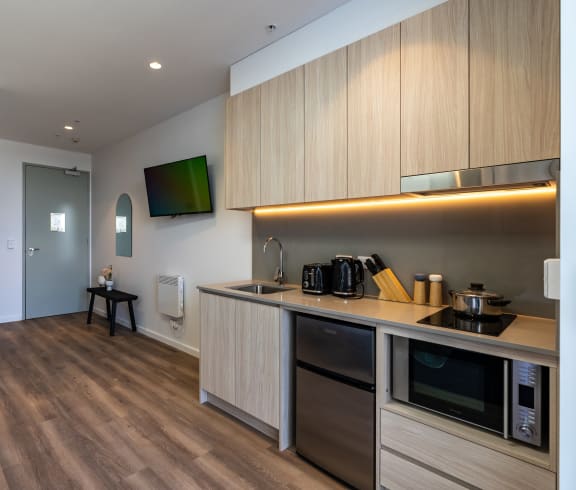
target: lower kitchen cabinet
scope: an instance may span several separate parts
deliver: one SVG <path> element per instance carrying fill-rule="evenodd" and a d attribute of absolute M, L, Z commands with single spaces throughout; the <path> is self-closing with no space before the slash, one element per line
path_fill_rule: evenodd
<path fill-rule="evenodd" d="M 279 308 L 245 301 L 236 301 L 236 356 L 235 360 L 236 406 L 253 416 L 276 428 L 279 428 L 279 366 L 280 362 L 279 341 Z"/>
<path fill-rule="evenodd" d="M 200 385 L 201 389 L 221 399 L 275 428 L 279 429 L 280 393 L 280 327 L 279 308 L 201 292 L 200 296 L 201 322 Z"/>
<path fill-rule="evenodd" d="M 380 453 L 380 485 L 389 490 L 412 489 L 443 490 L 451 490 L 464 489 L 467 488 L 459 484 L 401 457 L 381 448 Z"/>
<path fill-rule="evenodd" d="M 511 489 L 526 490 L 552 490 L 556 488 L 556 477 L 555 473 L 495 450 L 386 410 L 381 410 L 380 427 L 380 484 L 386 488 L 467 488 L 471 487 L 492 490 Z M 428 481 L 430 483 L 420 487 L 418 483 Z M 401 474 L 409 471 L 408 475 Z"/>
<path fill-rule="evenodd" d="M 201 337 L 200 376 L 202 389 L 213 394 L 231 404 L 235 404 L 235 301 L 221 296 L 200 293 L 201 315 Z"/>

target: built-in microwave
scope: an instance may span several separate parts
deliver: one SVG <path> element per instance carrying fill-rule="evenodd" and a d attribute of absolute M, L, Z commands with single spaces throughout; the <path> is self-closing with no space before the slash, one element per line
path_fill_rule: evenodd
<path fill-rule="evenodd" d="M 392 395 L 394 399 L 424 408 L 498 433 L 539 447 L 547 444 L 548 418 L 548 368 L 523 361 L 505 359 L 494 356 L 422 341 L 394 336 L 392 347 Z"/>

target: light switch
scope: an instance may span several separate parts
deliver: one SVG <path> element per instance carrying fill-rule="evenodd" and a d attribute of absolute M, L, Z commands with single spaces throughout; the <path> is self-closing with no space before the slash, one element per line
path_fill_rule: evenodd
<path fill-rule="evenodd" d="M 544 262 L 544 295 L 546 298 L 558 300 L 560 299 L 560 259 L 546 259 Z"/>
<path fill-rule="evenodd" d="M 16 243 L 16 241 L 12 239 L 8 239 L 10 240 L 7 240 L 7 249 L 11 249 L 9 250 L 15 249 Z"/>

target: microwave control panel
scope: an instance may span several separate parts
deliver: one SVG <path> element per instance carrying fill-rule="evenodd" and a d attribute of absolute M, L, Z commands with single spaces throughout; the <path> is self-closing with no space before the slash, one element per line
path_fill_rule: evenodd
<path fill-rule="evenodd" d="M 516 439 L 537 446 L 541 446 L 542 442 L 542 367 L 534 364 L 522 361 L 513 361 L 512 382 L 512 436 Z"/>

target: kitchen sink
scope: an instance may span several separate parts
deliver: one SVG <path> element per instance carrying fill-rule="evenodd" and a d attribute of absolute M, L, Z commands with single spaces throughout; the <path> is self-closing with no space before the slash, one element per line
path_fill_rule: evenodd
<path fill-rule="evenodd" d="M 276 286 L 265 284 L 258 283 L 254 284 L 248 284 L 236 286 L 231 286 L 227 288 L 230 289 L 246 292 L 257 294 L 270 294 L 279 292 L 288 291 L 294 289 L 294 288 L 285 287 L 281 286 Z"/>

